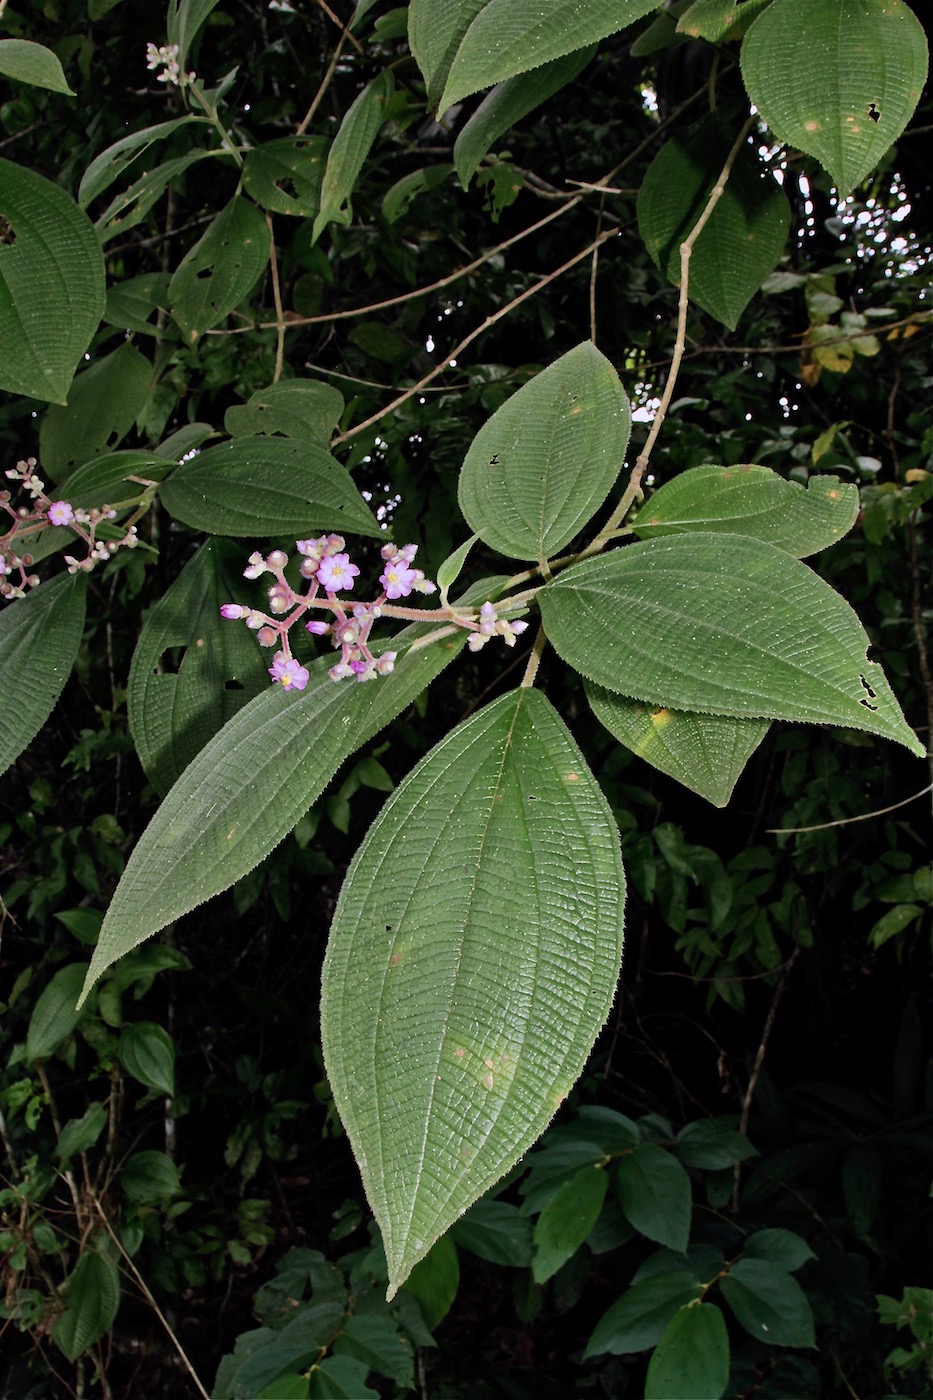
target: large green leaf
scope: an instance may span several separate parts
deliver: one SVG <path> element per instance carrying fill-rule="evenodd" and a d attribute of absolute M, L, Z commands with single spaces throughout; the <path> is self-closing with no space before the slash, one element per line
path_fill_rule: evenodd
<path fill-rule="evenodd" d="M 118 1271 L 112 1260 L 89 1247 L 82 1255 L 65 1285 L 65 1309 L 57 1318 L 52 1329 L 52 1339 L 70 1361 L 75 1361 L 109 1330 L 117 1314 L 121 1293 Z"/>
<path fill-rule="evenodd" d="M 208 449 L 178 468 L 160 490 L 160 500 L 173 517 L 194 528 L 212 533 L 243 537 L 295 535 L 322 529 L 375 537 L 382 533 L 346 470 L 321 447 L 313 443 L 267 436 L 245 437 Z"/>
<path fill-rule="evenodd" d="M 918 103 L 927 74 L 928 50 L 923 26 L 903 0 L 809 0 L 804 14 L 797 0 L 775 0 L 750 27 L 742 46 L 742 73 L 750 98 L 777 138 L 815 157 L 829 172 L 840 196 L 845 196 L 866 177 L 905 128 Z"/>
<path fill-rule="evenodd" d="M 198 33 L 220 0 L 169 0 L 166 18 L 166 28 L 168 43 L 172 45 L 177 44 L 179 51 L 178 58 L 179 66 L 184 70 L 187 66 L 188 51 Z"/>
<path fill-rule="evenodd" d="M 780 1265 L 762 1259 L 748 1258 L 739 1261 L 721 1281 L 723 1295 L 742 1326 L 760 1342 L 783 1347 L 814 1347 L 814 1323 L 809 1301 L 797 1281 Z"/>
<path fill-rule="evenodd" d="M 137 1022 L 125 1027 L 121 1033 L 117 1053 L 124 1068 L 137 1081 L 170 1097 L 174 1096 L 174 1083 L 175 1051 L 173 1042 L 167 1031 L 157 1023 Z"/>
<path fill-rule="evenodd" d="M 0 158 L 0 278 L 0 389 L 63 405 L 75 371 L 103 315 L 105 295 L 104 263 L 100 245 L 88 218 L 62 189 L 31 171 Z"/>
<path fill-rule="evenodd" d="M 747 762 L 769 728 L 769 720 L 685 712 L 632 699 L 588 681 L 585 687 L 588 700 L 597 718 L 616 739 L 645 761 L 719 807 L 726 805 Z"/>
<path fill-rule="evenodd" d="M 54 405 L 45 412 L 40 431 L 40 451 L 43 473 L 57 483 L 64 481 L 75 468 L 117 446 L 130 430 L 147 399 L 152 365 L 132 344 L 125 343 L 77 376 L 68 393 L 67 405 Z"/>
<path fill-rule="evenodd" d="M 454 148 L 454 163 L 461 182 L 467 186 L 483 158 L 497 140 L 525 116 L 574 79 L 591 60 L 596 50 L 595 45 L 591 45 L 556 59 L 528 73 L 522 73 L 499 84 L 491 91 L 459 132 Z"/>
<path fill-rule="evenodd" d="M 128 718 L 139 757 L 149 779 L 160 793 L 165 794 L 191 760 L 236 711 L 269 685 L 268 664 L 251 631 L 220 619 L 220 604 L 230 601 L 256 606 L 255 585 L 251 591 L 242 578 L 243 549 L 231 542 L 217 539 L 206 541 L 146 616 L 131 666 L 127 694 Z M 172 651 L 183 648 L 183 655 L 172 665 Z"/>
<path fill-rule="evenodd" d="M 586 46 L 621 30 L 657 8 L 657 0 L 559 0 L 443 0 L 411 0 L 408 39 L 428 86 L 429 102 L 442 112 L 464 97 Z"/>
<path fill-rule="evenodd" d="M 235 437 L 253 434 L 280 434 L 326 446 L 343 411 L 345 401 L 338 390 L 318 380 L 290 379 L 254 392 L 246 404 L 235 405 L 227 409 L 224 420 L 225 430 Z"/>
<path fill-rule="evenodd" d="M 328 1077 L 385 1244 L 391 1296 L 448 1227 L 519 1159 L 540 1134 L 581 1071 L 611 1004 L 621 958 L 624 879 L 614 818 L 569 733 L 542 693 L 524 688 L 503 696 L 450 732 L 390 797 L 351 865 L 335 914 L 322 978 L 322 1040 Z"/>
<path fill-rule="evenodd" d="M 349 224 L 351 216 L 350 199 L 360 172 L 386 114 L 386 110 L 395 87 L 391 70 L 385 70 L 362 91 L 346 113 L 329 152 L 320 193 L 320 209 L 313 223 L 312 242 L 316 241 L 328 223 Z"/>
<path fill-rule="evenodd" d="M 225 154 L 217 150 L 197 149 L 167 161 L 141 175 L 132 185 L 118 193 L 95 222 L 94 226 L 102 244 L 140 223 L 173 181 L 179 177 L 193 165 L 209 157 Z"/>
<path fill-rule="evenodd" d="M 867 659 L 869 640 L 851 607 L 803 563 L 770 544 L 736 535 L 701 533 L 641 542 L 574 566 L 540 591 L 539 600 L 546 633 L 561 657 L 592 681 L 633 698 L 678 709 L 751 718 L 776 718 L 857 728 L 900 742 L 920 757 L 926 751 L 906 723 L 879 663 Z"/>
<path fill-rule="evenodd" d="M 246 157 L 243 180 L 245 190 L 258 205 L 272 212 L 300 217 L 314 217 L 318 211 L 328 142 L 323 136 L 290 136 L 267 142 L 250 150 Z"/>
<path fill-rule="evenodd" d="M 691 1180 L 681 1163 L 668 1151 L 653 1143 L 643 1141 L 631 1152 L 621 1155 L 617 1167 L 616 1185 L 620 1206 L 631 1225 L 642 1234 L 680 1253 L 686 1250 L 689 1238 L 692 1203 Z"/>
<path fill-rule="evenodd" d="M 703 1286 L 689 1269 L 682 1267 L 652 1275 L 631 1284 L 601 1318 L 587 1343 L 584 1359 L 607 1353 L 621 1355 L 644 1350 L 656 1344 L 674 1314 L 685 1304 L 697 1298 Z"/>
<path fill-rule="evenodd" d="M 695 243 L 689 267 L 689 294 L 691 300 L 733 330 L 745 307 L 777 263 L 785 246 L 789 222 L 789 207 L 785 194 L 770 174 L 760 168 L 749 146 L 743 146 L 734 164 L 724 192 Z M 637 196 L 639 231 L 654 262 L 675 286 L 681 283 L 680 246 L 695 225 L 720 174 L 735 137 L 714 113 L 705 119 L 688 136 L 666 142 L 649 167 Z"/>
<path fill-rule="evenodd" d="M 26 1056 L 29 1062 L 48 1059 L 71 1034 L 81 1017 L 81 1013 L 76 1007 L 76 1001 L 87 971 L 87 963 L 69 963 L 59 969 L 37 999 L 29 1023 L 26 1044 Z"/>
<path fill-rule="evenodd" d="M 0 73 L 15 80 L 71 96 L 76 96 L 65 78 L 60 60 L 51 50 L 41 44 L 22 39 L 0 39 Z"/>
<path fill-rule="evenodd" d="M 471 528 L 501 554 L 525 560 L 544 561 L 571 541 L 605 500 L 622 466 L 631 426 L 630 404 L 611 364 L 589 340 L 559 358 L 506 401 L 473 439 L 460 473 L 459 504 Z"/>
<path fill-rule="evenodd" d="M 190 343 L 195 342 L 204 331 L 220 323 L 251 291 L 268 262 L 270 246 L 266 222 L 256 205 L 241 197 L 235 197 L 221 212 L 178 266 L 169 284 L 168 295 L 172 316 Z"/>
<path fill-rule="evenodd" d="M 694 0 L 681 15 L 677 23 L 677 33 L 695 38 L 703 38 L 713 43 L 741 38 L 756 17 L 773 0 L 742 0 L 741 4 L 733 0 Z"/>
<path fill-rule="evenodd" d="M 730 1367 L 730 1347 L 725 1323 L 720 1309 L 713 1304 L 693 1302 L 682 1306 L 668 1324 L 650 1360 L 645 1385 L 645 1400 L 718 1400 L 726 1393 Z"/>
<path fill-rule="evenodd" d="M 78 194 L 79 203 L 85 208 L 117 179 L 128 166 L 145 153 L 157 142 L 166 138 L 182 127 L 193 123 L 207 121 L 203 118 L 187 115 L 147 127 L 123 137 L 100 153 L 92 160 L 81 179 Z"/>
<path fill-rule="evenodd" d="M 641 539 L 691 531 L 730 532 L 766 541 L 801 558 L 829 547 L 853 528 L 859 508 L 858 488 L 831 475 L 812 475 L 806 487 L 783 478 L 765 466 L 744 464 L 731 467 L 705 466 L 684 471 L 653 494 L 631 524 Z"/>
<path fill-rule="evenodd" d="M 570 1180 L 562 1184 L 545 1205 L 536 1223 L 534 1234 L 535 1253 L 532 1268 L 534 1280 L 540 1284 L 550 1279 L 586 1240 L 597 1221 L 607 1192 L 608 1175 L 603 1164 L 585 1167 Z"/>
<path fill-rule="evenodd" d="M 7 699 L 0 709 L 0 773 L 5 772 L 42 727 L 54 707 L 71 672 L 84 629 L 87 574 L 62 575 L 28 592 L 23 598 L 0 603 L 0 691 Z"/>
<path fill-rule="evenodd" d="M 407 645 L 430 629 L 421 623 L 392 640 L 399 657 L 394 672 L 368 685 L 331 681 L 327 674 L 333 657 L 323 656 L 309 668 L 311 677 L 304 692 L 286 693 L 276 685 L 244 706 L 189 764 L 169 793 L 134 850 L 105 917 L 82 997 L 106 968 L 152 934 L 249 873 L 284 838 L 319 795 L 346 758 L 406 708 L 461 649 L 466 637 L 454 636 L 406 656 Z"/>

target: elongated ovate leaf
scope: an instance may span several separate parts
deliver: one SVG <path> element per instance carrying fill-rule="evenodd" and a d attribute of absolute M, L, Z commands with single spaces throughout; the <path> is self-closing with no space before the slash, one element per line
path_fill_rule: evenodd
<path fill-rule="evenodd" d="M 86 169 L 79 186 L 78 201 L 84 208 L 114 182 L 130 164 L 144 154 L 158 141 L 165 139 L 184 126 L 206 120 L 193 116 L 182 116 L 140 130 L 124 137 L 98 154 Z"/>
<path fill-rule="evenodd" d="M 263 436 L 245 437 L 208 449 L 178 468 L 160 490 L 160 500 L 173 517 L 194 528 L 218 534 L 245 537 L 303 534 L 321 529 L 377 537 L 382 533 L 346 470 L 320 446 L 310 442 Z"/>
<path fill-rule="evenodd" d="M 462 98 L 618 32 L 658 7 L 657 0 L 589 0 L 581 5 L 580 0 L 489 0 L 458 39 L 438 108 L 441 112 Z M 431 0 L 425 0 L 424 9 L 431 11 Z"/>
<path fill-rule="evenodd" d="M 52 1329 L 52 1339 L 70 1361 L 75 1361 L 112 1326 L 119 1307 L 121 1293 L 119 1276 L 115 1263 L 91 1247 L 83 1253 L 65 1285 L 65 1307 L 56 1319 Z"/>
<path fill-rule="evenodd" d="M 847 533 L 855 523 L 859 507 L 858 487 L 830 475 L 810 477 L 806 487 L 785 479 L 765 466 L 746 464 L 730 467 L 706 466 L 688 470 L 661 487 L 648 500 L 633 522 L 634 531 L 641 539 L 694 531 L 728 532 L 763 540 L 801 558 L 827 548 Z"/>
<path fill-rule="evenodd" d="M 168 295 L 172 316 L 189 342 L 194 343 L 204 331 L 220 323 L 249 293 L 264 270 L 269 257 L 269 235 L 265 220 L 257 207 L 248 200 L 237 196 L 228 204 L 178 266 L 169 284 Z"/>
<path fill-rule="evenodd" d="M 757 16 L 772 0 L 742 0 L 741 4 L 733 0 L 694 0 L 681 15 L 677 23 L 677 33 L 695 38 L 703 38 L 713 43 L 741 38 Z"/>
<path fill-rule="evenodd" d="M 631 426 L 629 401 L 611 364 L 589 340 L 572 349 L 516 392 L 480 430 L 470 447 L 460 474 L 459 498 L 464 517 L 485 542 L 503 554 L 525 560 L 542 561 L 561 549 L 583 528 L 607 496 L 622 466 Z"/>
<path fill-rule="evenodd" d="M 0 73 L 15 80 L 71 96 L 76 95 L 68 85 L 59 59 L 51 50 L 40 44 L 22 39 L 0 39 Z"/>
<path fill-rule="evenodd" d="M 233 406 L 226 411 L 224 422 L 226 431 L 236 437 L 252 434 L 280 434 L 313 442 L 326 446 L 343 411 L 344 401 L 340 392 L 328 384 L 314 380 L 291 379 L 254 392 L 246 404 Z"/>
<path fill-rule="evenodd" d="M 533 1144 L 582 1070 L 611 1004 L 622 952 L 624 881 L 616 825 L 604 797 L 565 726 L 543 695 L 525 688 L 502 697 L 449 734 L 391 796 L 353 861 L 335 913 L 322 979 L 322 1038 L 328 1077 L 385 1244 L 391 1297 L 433 1242 Z"/>
<path fill-rule="evenodd" d="M 256 643 L 255 635 L 242 625 L 223 620 L 219 610 L 224 601 L 254 606 L 256 591 L 243 581 L 244 550 L 227 540 L 208 540 L 188 562 L 168 590 L 146 616 L 130 670 L 127 699 L 129 723 L 139 758 L 150 781 L 164 795 L 199 751 L 244 704 L 269 686 L 268 659 Z M 183 648 L 181 660 L 170 666 L 170 652 Z"/>
<path fill-rule="evenodd" d="M 385 70 L 363 90 L 346 113 L 329 152 L 320 193 L 320 210 L 315 218 L 312 233 L 312 242 L 316 242 L 328 223 L 349 224 L 351 216 L 350 199 L 360 172 L 386 114 L 386 110 L 394 89 L 394 80 L 390 70 Z"/>
<path fill-rule="evenodd" d="M 318 211 L 328 142 L 323 136 L 304 136 L 280 138 L 255 147 L 247 154 L 243 177 L 244 189 L 259 206 L 272 212 L 300 217 L 313 217 Z"/>
<path fill-rule="evenodd" d="M 454 163 L 461 182 L 467 186 L 483 158 L 498 139 L 525 116 L 574 79 L 584 68 L 596 52 L 596 45 L 592 45 L 558 58 L 528 73 L 521 73 L 496 86 L 487 96 L 459 133 L 454 148 Z"/>
<path fill-rule="evenodd" d="M 393 673 L 367 685 L 331 681 L 326 673 L 334 658 L 326 655 L 311 665 L 307 689 L 287 694 L 277 685 L 245 705 L 184 770 L 134 849 L 103 923 L 81 1000 L 106 968 L 152 934 L 249 873 L 285 837 L 320 794 L 344 760 L 402 711 L 462 648 L 465 637 L 452 636 L 408 656 L 406 646 L 429 629 L 423 624 L 406 629 L 391 645 L 400 654 Z"/>
<path fill-rule="evenodd" d="M 734 163 L 725 190 L 695 244 L 689 266 L 689 299 L 733 330 L 746 305 L 777 264 L 785 245 L 790 217 L 787 198 L 772 176 L 760 168 L 749 147 L 743 147 Z M 672 283 L 679 286 L 681 278 L 680 247 L 700 217 L 736 137 L 715 114 L 701 122 L 688 136 L 666 142 L 648 169 L 638 195 L 637 207 L 639 230 L 652 259 Z"/>
<path fill-rule="evenodd" d="M 199 149 L 170 160 L 144 173 L 128 188 L 120 191 L 97 219 L 94 226 L 102 244 L 138 224 L 165 192 L 171 182 L 182 175 L 189 167 L 204 159 L 218 154 L 217 150 Z"/>
<path fill-rule="evenodd" d="M 629 696 L 678 709 L 754 718 L 774 718 L 853 727 L 892 739 L 921 757 L 925 750 L 906 723 L 880 665 L 867 659 L 869 640 L 851 607 L 804 564 L 770 544 L 729 534 L 700 533 L 637 543 L 571 568 L 538 594 L 546 634 L 560 655 L 590 680 Z"/>
<path fill-rule="evenodd" d="M 102 251 L 90 220 L 61 188 L 31 171 L 0 158 L 0 227 L 5 231 L 0 243 L 0 389 L 63 405 L 75 371 L 104 313 L 105 279 Z"/>
<path fill-rule="evenodd" d="M 730 1367 L 730 1351 L 728 1335 L 721 1310 L 713 1304 L 695 1302 L 681 1307 L 668 1324 L 650 1360 L 645 1385 L 645 1400 L 719 1400 L 726 1393 Z"/>
<path fill-rule="evenodd" d="M 408 9 L 408 35 L 409 45 L 424 78 L 427 89 L 428 106 L 436 111 L 438 101 L 445 86 L 451 63 L 470 24 L 489 0 L 411 0 Z"/>
<path fill-rule="evenodd" d="M 62 482 L 79 466 L 116 447 L 131 429 L 149 394 L 152 365 L 133 344 L 124 343 L 116 350 L 96 361 L 76 377 L 69 390 L 67 405 L 54 405 L 46 411 L 40 430 L 40 452 L 43 474 L 56 482 Z"/>
<path fill-rule="evenodd" d="M 726 805 L 747 762 L 769 728 L 769 720 L 684 712 L 631 699 L 591 682 L 586 682 L 587 697 L 596 716 L 615 738 L 642 759 L 720 808 Z"/>
<path fill-rule="evenodd" d="M 73 666 L 84 628 L 87 576 L 83 573 L 74 575 L 64 574 L 27 593 L 23 598 L 0 604 L 0 691 L 6 699 L 0 710 L 0 773 L 5 772 L 41 728 L 59 698 Z"/>
<path fill-rule="evenodd" d="M 743 43 L 741 59 L 743 76 L 750 98 L 777 138 L 815 157 L 829 172 L 840 196 L 845 196 L 868 175 L 905 128 L 918 103 L 927 74 L 928 48 L 922 24 L 903 0 L 810 0 L 803 14 L 797 0 L 775 0 L 752 24 Z"/>

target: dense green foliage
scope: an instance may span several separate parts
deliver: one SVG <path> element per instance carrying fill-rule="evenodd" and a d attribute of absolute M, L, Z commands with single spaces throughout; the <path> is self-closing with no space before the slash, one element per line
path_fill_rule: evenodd
<path fill-rule="evenodd" d="M 426 0 L 334 6 L 171 0 L 166 18 L 121 0 L 39 0 L 0 11 L 0 425 L 6 470 L 35 457 L 41 512 L 9 521 L 4 580 L 43 579 L 0 605 L 2 903 L 3 1395 L 290 1397 L 818 1397 L 930 1395 L 933 1107 L 928 1011 L 932 890 L 927 749 L 933 712 L 929 619 L 931 191 L 922 149 L 930 118 L 923 26 L 906 6 L 866 0 L 586 0 Z M 372 577 L 385 539 L 418 544 L 418 564 L 469 617 L 488 598 L 533 629 L 473 652 L 464 631 L 403 618 L 398 667 L 369 686 L 332 682 L 311 638 L 292 639 L 308 688 L 284 697 L 252 635 L 218 610 L 261 605 L 246 559 L 339 527 Z M 862 130 L 815 133 L 801 120 L 840 72 L 853 82 Z M 442 928 L 456 941 L 431 949 L 414 990 L 391 980 L 413 945 L 402 940 L 375 981 L 385 932 Z M 105 556 L 93 573 L 64 571 L 77 537 L 46 503 L 68 500 Z M 722 173 L 728 178 L 689 259 L 687 334 L 676 337 L 682 250 Z M 626 491 L 667 383 L 675 341 L 684 354 L 659 439 Z M 434 1002 L 456 962 L 466 986 L 439 1030 Z M 625 547 L 576 560 L 598 529 Z M 499 1112 L 514 1081 L 522 1097 L 519 1125 Z M 627 881 L 626 960 L 616 989 L 623 900 Z M 550 645 L 526 672 L 538 620 Z M 838 39 L 812 62 L 814 25 Z M 521 947 L 483 939 L 521 927 Z"/>

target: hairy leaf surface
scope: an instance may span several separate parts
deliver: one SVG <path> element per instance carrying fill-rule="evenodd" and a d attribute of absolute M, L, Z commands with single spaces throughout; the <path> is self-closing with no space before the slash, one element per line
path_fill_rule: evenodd
<path fill-rule="evenodd" d="M 428 629 L 421 623 L 392 640 L 400 656 L 393 673 L 372 684 L 335 683 L 326 675 L 333 658 L 325 655 L 309 667 L 311 677 L 304 692 L 289 693 L 272 686 L 241 709 L 183 771 L 135 848 L 106 915 L 92 961 L 82 998 L 105 969 L 152 934 L 249 873 L 282 840 L 307 811 L 347 757 L 398 715 L 457 654 L 466 638 L 454 636 L 406 657 L 407 646 Z"/>
<path fill-rule="evenodd" d="M 268 661 L 252 633 L 241 624 L 220 619 L 220 604 L 231 600 L 252 607 L 256 600 L 242 577 L 243 549 L 227 541 L 210 538 L 184 567 L 171 586 L 146 616 L 130 669 L 127 698 L 129 725 L 143 769 L 157 790 L 164 795 L 193 758 L 240 708 L 269 685 Z M 168 665 L 169 653 L 183 648 L 179 662 Z"/>
<path fill-rule="evenodd" d="M 786 244 L 790 213 L 784 191 L 759 165 L 747 146 L 737 156 L 723 194 L 694 245 L 689 267 L 689 299 L 733 330 L 749 301 L 776 265 Z M 700 217 L 736 137 L 714 113 L 697 126 L 689 135 L 667 142 L 649 167 L 639 192 L 637 204 L 639 231 L 654 262 L 675 286 L 681 283 L 680 247 Z"/>
<path fill-rule="evenodd" d="M 597 718 L 615 738 L 642 759 L 719 807 L 727 805 L 737 781 L 749 759 L 764 737 L 770 724 L 768 720 L 686 712 L 635 700 L 588 681 L 585 687 L 588 700 Z"/>
<path fill-rule="evenodd" d="M 317 530 L 330 530 L 376 537 L 382 533 L 346 470 L 327 452 L 315 443 L 264 436 L 243 437 L 207 450 L 181 465 L 161 488 L 160 499 L 170 514 L 187 525 L 212 533 L 243 537 L 286 535 L 299 536 Z"/>
<path fill-rule="evenodd" d="M 774 0 L 750 27 L 742 46 L 742 73 L 750 98 L 777 138 L 815 157 L 829 172 L 842 198 L 867 176 L 905 128 L 920 99 L 928 68 L 928 48 L 923 26 L 903 0 L 809 0 L 804 16 L 796 0 Z"/>
<path fill-rule="evenodd" d="M 598 785 L 561 720 L 542 694 L 524 688 L 503 696 L 459 726 L 426 757 L 387 802 L 351 865 L 335 915 L 323 973 L 322 1032 L 327 1073 L 386 1246 L 391 1297 L 438 1237 L 519 1159 L 544 1128 L 580 1073 L 611 1005 L 621 958 L 624 881 L 615 822 Z"/>
<path fill-rule="evenodd" d="M 0 773 L 5 772 L 42 727 L 54 707 L 71 672 L 83 634 L 86 602 L 87 574 L 63 574 L 27 593 L 25 597 L 0 604 L 0 691 L 7 699 L 0 709 Z"/>
<path fill-rule="evenodd" d="M 765 466 L 743 464 L 732 467 L 702 466 L 683 472 L 654 493 L 632 522 L 635 533 L 642 539 L 692 531 L 728 532 L 763 540 L 801 558 L 831 546 L 852 528 L 859 510 L 858 488 L 831 475 L 813 475 L 805 486 L 783 478 Z"/>
<path fill-rule="evenodd" d="M 104 314 L 105 276 L 101 248 L 88 217 L 61 188 L 30 170 L 0 158 L 0 226 L 5 230 L 0 245 L 0 389 L 64 405 L 75 370 Z"/>
<path fill-rule="evenodd" d="M 530 561 L 546 559 L 566 545 L 590 519 L 606 497 L 621 469 L 632 425 L 628 400 L 612 365 L 588 340 L 565 354 L 517 391 L 484 425 L 471 444 L 460 474 L 459 501 L 468 523 L 486 543 L 508 556 Z"/>
<path fill-rule="evenodd" d="M 804 564 L 772 545 L 735 535 L 702 533 L 645 541 L 576 565 L 540 591 L 539 600 L 546 633 L 560 655 L 587 678 L 624 695 L 677 709 L 754 718 L 777 718 L 858 728 L 897 741 L 921 757 L 925 750 L 906 723 L 879 663 L 867 659 L 869 640 L 851 607 Z"/>

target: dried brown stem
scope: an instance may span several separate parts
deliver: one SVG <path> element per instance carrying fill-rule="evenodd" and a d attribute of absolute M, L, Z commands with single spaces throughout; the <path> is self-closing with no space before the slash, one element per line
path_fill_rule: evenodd
<path fill-rule="evenodd" d="M 141 1292 L 159 1320 L 185 1368 L 188 1372 L 202 1400 L 210 1400 L 209 1392 L 205 1389 L 184 1349 L 137 1267 L 114 1231 L 97 1195 L 92 1192 L 91 1199 L 101 1222 L 118 1250 Z"/>
<path fill-rule="evenodd" d="M 269 257 L 274 306 L 276 313 L 276 325 L 277 338 L 275 364 L 272 383 L 279 384 L 284 366 L 285 324 L 277 260 L 277 252 L 274 234 L 272 214 L 267 211 L 265 216 L 269 234 Z"/>
<path fill-rule="evenodd" d="M 331 445 L 335 446 L 356 436 L 373 426 L 421 391 L 435 379 L 445 372 L 470 344 L 500 320 L 592 253 L 594 249 L 617 233 L 616 228 L 604 232 L 585 248 L 483 321 L 451 350 L 442 363 L 436 366 L 418 382 L 399 395 L 388 405 L 333 440 Z"/>

